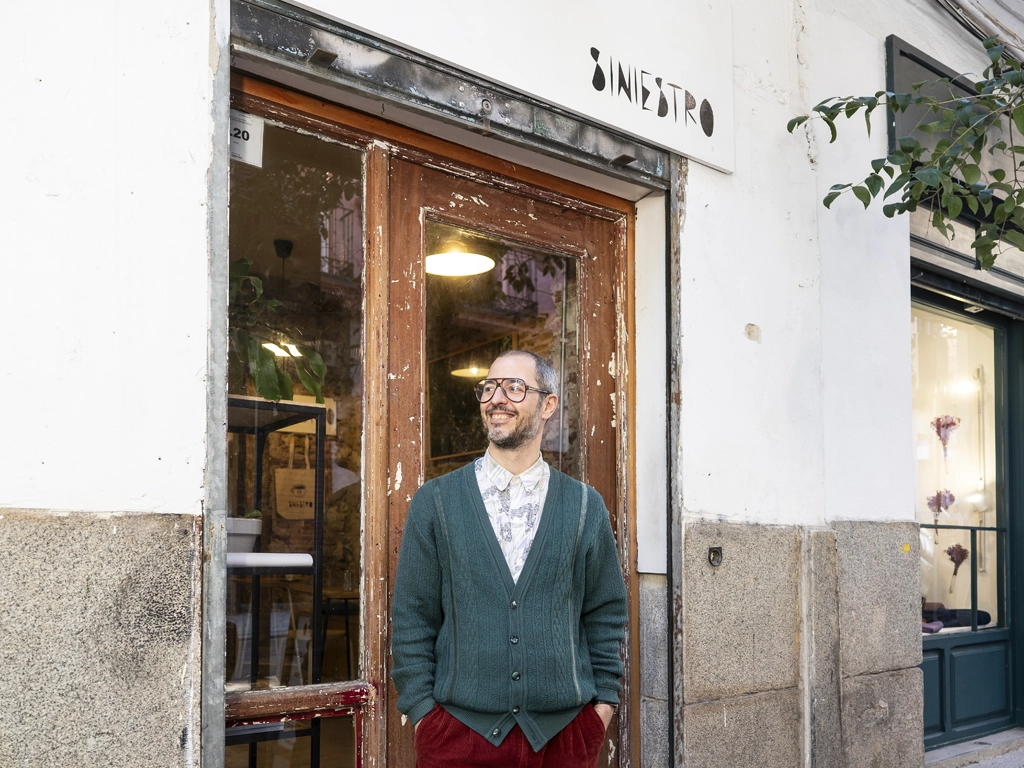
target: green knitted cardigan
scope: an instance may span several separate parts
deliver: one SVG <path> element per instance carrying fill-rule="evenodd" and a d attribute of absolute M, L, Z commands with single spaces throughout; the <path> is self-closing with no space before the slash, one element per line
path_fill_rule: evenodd
<path fill-rule="evenodd" d="M 438 704 L 497 746 L 517 722 L 536 751 L 570 722 L 587 702 L 618 702 L 623 670 L 619 652 L 627 619 L 625 587 L 607 511 L 597 491 L 551 468 L 548 492 L 536 535 L 518 582 L 514 582 L 487 515 L 472 463 L 425 484 L 414 496 L 404 530 L 392 604 L 392 677 L 399 693 L 398 707 L 415 724 Z"/>

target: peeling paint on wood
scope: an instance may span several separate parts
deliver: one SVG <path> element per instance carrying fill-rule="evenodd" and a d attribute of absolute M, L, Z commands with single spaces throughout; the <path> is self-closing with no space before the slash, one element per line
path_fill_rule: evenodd
<path fill-rule="evenodd" d="M 346 714 L 373 701 L 375 694 L 374 687 L 362 682 L 347 682 L 345 683 L 299 686 L 226 694 L 225 699 L 225 719 L 229 727 L 261 723 L 280 722 Z"/>
<path fill-rule="evenodd" d="M 411 729 L 403 729 L 394 702 L 396 693 L 387 676 L 390 594 L 405 517 L 412 493 L 425 477 L 420 432 L 425 413 L 423 359 L 423 279 L 419 251 L 425 217 L 498 235 L 548 250 L 554 249 L 578 260 L 579 306 L 590 307 L 600 327 L 593 327 L 585 312 L 580 333 L 581 393 L 609 387 L 602 373 L 607 369 L 613 389 L 608 400 L 594 397 L 581 412 L 581 473 L 606 499 L 631 593 L 631 615 L 635 613 L 635 534 L 630 510 L 633 500 L 629 467 L 629 356 L 632 285 L 628 254 L 633 211 L 632 204 L 467 150 L 273 86 L 238 78 L 251 93 L 237 96 L 238 106 L 345 143 L 363 146 L 366 152 L 366 253 L 364 277 L 364 430 L 365 518 L 362 525 L 365 609 L 360 638 L 361 672 L 369 691 L 357 721 L 363 736 L 365 765 L 412 765 Z M 605 755 L 611 765 L 637 764 L 638 681 L 633 637 L 622 650 L 629 674 L 614 740 Z M 312 706 L 310 717 L 320 717 L 325 710 Z M 386 138 L 366 138 L 371 129 Z"/>

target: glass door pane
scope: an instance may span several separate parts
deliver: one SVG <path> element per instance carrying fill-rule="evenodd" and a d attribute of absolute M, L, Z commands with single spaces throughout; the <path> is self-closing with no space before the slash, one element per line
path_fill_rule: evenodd
<path fill-rule="evenodd" d="M 491 362 L 502 352 L 516 348 L 533 352 L 552 362 L 563 384 L 557 413 L 549 420 L 541 446 L 546 462 L 572 476 L 579 477 L 577 359 L 578 294 L 575 259 L 462 228 L 428 220 L 426 224 L 426 345 L 428 394 L 425 479 L 447 474 L 473 458 L 482 455 L 487 443 L 473 391 L 477 382 L 484 377 Z M 484 259 L 481 273 L 461 275 L 450 273 L 460 268 L 432 270 L 431 260 L 440 256 L 463 257 L 467 252 Z"/>

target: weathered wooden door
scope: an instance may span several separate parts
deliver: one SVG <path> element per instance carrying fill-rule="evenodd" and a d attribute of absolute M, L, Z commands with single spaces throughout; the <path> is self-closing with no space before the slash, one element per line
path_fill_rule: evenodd
<path fill-rule="evenodd" d="M 337 670 L 333 676 L 302 675 L 300 664 L 280 688 L 229 693 L 228 723 L 235 733 L 252 723 L 313 723 L 290 740 L 317 766 L 317 739 L 304 737 L 350 716 L 351 765 L 404 767 L 413 765 L 412 728 L 403 726 L 389 672 L 391 590 L 406 514 L 413 494 L 425 480 L 451 470 L 482 453 L 487 444 L 471 389 L 498 352 L 515 346 L 551 358 L 561 374 L 561 408 L 548 425 L 542 449 L 552 465 L 597 487 L 610 511 L 631 596 L 631 628 L 626 646 L 626 689 L 618 718 L 609 731 L 615 764 L 629 765 L 637 743 L 634 693 L 636 590 L 629 456 L 631 283 L 629 252 L 634 209 L 630 203 L 267 83 L 236 75 L 233 106 L 266 126 L 266 169 L 237 168 L 237 179 L 255 178 L 233 201 L 233 239 L 242 257 L 252 253 L 267 283 L 294 287 L 280 311 L 282 344 L 303 316 L 310 330 L 300 340 L 322 352 L 330 372 L 326 392 L 338 405 L 337 436 L 328 436 L 329 506 L 323 546 L 348 566 L 331 585 L 328 567 L 320 600 L 306 598 L 310 615 L 322 617 L 321 650 L 312 660 Z M 491 260 L 491 267 L 473 277 L 427 274 L 426 258 L 453 245 Z M 275 458 L 281 466 L 292 466 L 286 437 Z M 239 758 L 261 765 L 253 748 Z M 297 594 L 294 582 L 286 582 L 281 595 Z M 271 160 L 287 159 L 286 174 Z"/>
<path fill-rule="evenodd" d="M 389 335 L 387 361 L 389 549 L 393 556 L 399 549 L 403 524 L 413 493 L 424 480 L 446 473 L 481 454 L 487 443 L 472 390 L 498 352 L 512 348 L 528 349 L 550 359 L 561 373 L 561 409 L 549 422 L 542 448 L 549 463 L 595 486 L 606 501 L 621 543 L 626 545 L 625 498 L 621 413 L 625 404 L 627 288 L 626 259 L 628 217 L 519 183 L 424 156 L 391 157 L 389 171 Z M 428 274 L 427 256 L 454 248 L 490 258 L 495 266 L 473 277 Z M 395 694 L 392 688 L 388 708 L 388 765 L 413 765 L 412 734 L 394 708 Z M 388 576 L 392 584 L 397 557 L 390 557 Z M 608 730 L 613 743 L 620 739 L 615 724 Z M 623 706 L 623 719 L 628 722 L 628 706 Z"/>

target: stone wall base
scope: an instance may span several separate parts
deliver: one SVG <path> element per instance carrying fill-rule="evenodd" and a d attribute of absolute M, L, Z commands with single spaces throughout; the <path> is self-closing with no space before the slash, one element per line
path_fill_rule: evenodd
<path fill-rule="evenodd" d="M 200 637 L 200 520 L 191 514 L 109 514 L 0 509 L 0 549 L 5 555 L 0 572 L 0 603 L 4 606 L 0 640 L 0 766 L 84 766 L 180 767 L 198 765 Z"/>
<path fill-rule="evenodd" d="M 642 766 L 652 768 L 671 765 L 672 750 L 677 764 L 690 768 L 723 765 L 850 768 L 885 766 L 923 766 L 921 649 L 919 621 L 919 529 L 915 523 L 840 521 L 827 528 L 803 528 L 693 519 L 684 523 L 679 611 L 674 628 L 680 646 L 669 650 L 668 581 L 662 576 L 640 576 Z M 672 716 L 666 659 L 682 684 L 682 704 Z M 710 551 L 721 552 L 721 563 L 713 564 Z"/>

